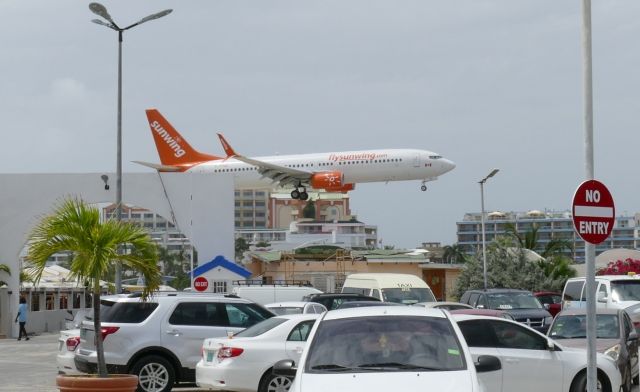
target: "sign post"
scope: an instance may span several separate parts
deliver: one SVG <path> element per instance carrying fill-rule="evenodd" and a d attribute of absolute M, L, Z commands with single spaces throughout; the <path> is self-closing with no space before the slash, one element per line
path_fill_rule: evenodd
<path fill-rule="evenodd" d="M 586 281 L 587 303 L 587 329 L 586 333 L 587 341 L 587 392 L 595 392 L 597 384 L 596 363 L 596 295 L 595 268 L 595 246 L 608 238 L 613 228 L 615 217 L 615 208 L 612 196 L 606 186 L 597 180 L 593 180 L 591 167 L 589 179 L 580 184 L 573 197 L 572 208 L 574 228 L 578 234 L 585 242 L 585 263 L 587 267 Z"/>
<path fill-rule="evenodd" d="M 208 281 L 205 277 L 201 276 L 195 279 L 193 284 L 196 291 L 203 292 L 207 290 L 208 288 Z"/>

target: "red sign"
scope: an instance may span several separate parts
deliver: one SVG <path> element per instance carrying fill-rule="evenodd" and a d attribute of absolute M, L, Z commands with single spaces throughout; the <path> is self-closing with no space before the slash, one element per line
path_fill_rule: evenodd
<path fill-rule="evenodd" d="M 208 287 L 208 280 L 204 277 L 200 276 L 202 277 L 197 277 L 194 281 L 194 287 L 196 291 L 206 291 Z"/>
<path fill-rule="evenodd" d="M 582 239 L 592 244 L 598 244 L 606 240 L 611 233 L 614 224 L 615 210 L 613 198 L 606 186 L 597 180 L 589 180 L 584 182 L 579 186 L 574 195 L 572 205 L 573 220 L 575 229 Z"/>

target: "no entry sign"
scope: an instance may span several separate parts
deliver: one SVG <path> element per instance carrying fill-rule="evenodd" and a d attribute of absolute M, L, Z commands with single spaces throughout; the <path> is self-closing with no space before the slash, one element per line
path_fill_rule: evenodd
<path fill-rule="evenodd" d="M 592 244 L 598 244 L 604 241 L 611 233 L 614 224 L 615 210 L 613 198 L 605 185 L 597 180 L 589 180 L 582 183 L 577 189 L 574 195 L 572 206 L 574 228 L 583 240 Z"/>
<path fill-rule="evenodd" d="M 208 281 L 205 277 L 199 276 L 201 277 L 197 277 L 194 281 L 194 286 L 195 290 L 200 291 L 206 291 L 208 287 Z"/>

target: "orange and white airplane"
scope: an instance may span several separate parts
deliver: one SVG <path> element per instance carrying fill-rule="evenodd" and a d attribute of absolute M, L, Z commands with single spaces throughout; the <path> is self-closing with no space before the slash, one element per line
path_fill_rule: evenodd
<path fill-rule="evenodd" d="M 146 112 L 150 127 L 160 158 L 161 164 L 142 162 L 135 162 L 163 172 L 209 172 L 234 175 L 236 189 L 252 189 L 284 187 L 290 186 L 294 188 L 290 194 L 293 199 L 308 200 L 306 187 L 331 192 L 345 192 L 355 189 L 355 183 L 421 180 L 423 192 L 427 189 L 425 183 L 433 180 L 455 168 L 454 163 L 433 152 L 415 149 L 389 149 L 269 156 L 250 158 L 236 153 L 221 134 L 218 135 L 226 156 L 222 157 L 201 153 L 195 150 L 156 109 L 148 109 Z"/>

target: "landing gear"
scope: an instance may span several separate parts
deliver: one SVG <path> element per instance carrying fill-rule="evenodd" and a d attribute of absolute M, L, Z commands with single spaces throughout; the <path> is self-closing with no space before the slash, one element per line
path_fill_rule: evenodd
<path fill-rule="evenodd" d="M 421 191 L 423 191 L 423 192 L 427 190 L 427 186 L 423 183 L 421 186 Z"/>
<path fill-rule="evenodd" d="M 309 196 L 307 192 L 305 186 L 304 188 L 301 184 L 297 184 L 299 185 L 291 192 L 291 198 L 293 199 L 308 200 Z"/>

